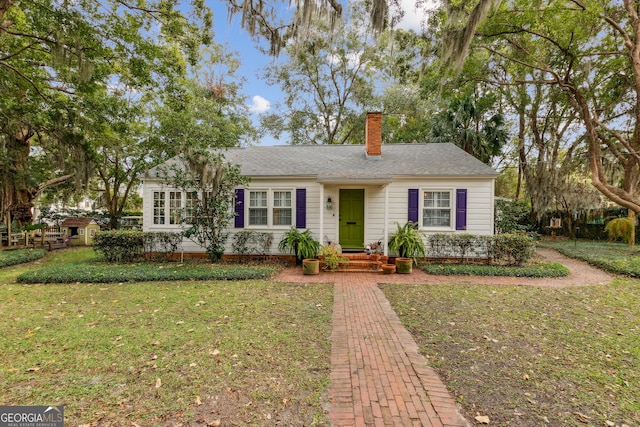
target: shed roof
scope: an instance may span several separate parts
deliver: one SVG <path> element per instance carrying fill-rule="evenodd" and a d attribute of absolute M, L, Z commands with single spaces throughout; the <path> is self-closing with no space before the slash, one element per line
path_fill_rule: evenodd
<path fill-rule="evenodd" d="M 61 224 L 61 227 L 85 227 L 92 224 L 97 224 L 93 218 L 85 217 L 68 217 L 70 218 L 65 218 Z"/>
<path fill-rule="evenodd" d="M 440 177 L 473 176 L 494 177 L 499 173 L 452 143 L 430 143 L 426 144 L 396 144 L 382 145 L 382 156 L 366 156 L 365 145 L 306 145 L 256 146 L 229 149 L 225 154 L 225 159 L 240 166 L 242 175 L 256 178 L 279 177 L 312 177 L 321 182 L 355 181 L 377 183 L 389 182 L 396 177 Z M 158 177 L 157 166 L 148 172 L 147 177 Z"/>

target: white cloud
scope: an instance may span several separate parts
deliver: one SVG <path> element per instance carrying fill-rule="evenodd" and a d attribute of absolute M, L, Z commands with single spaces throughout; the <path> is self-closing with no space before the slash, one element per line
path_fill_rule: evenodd
<path fill-rule="evenodd" d="M 405 13 L 402 20 L 396 27 L 407 30 L 413 30 L 420 33 L 422 26 L 425 22 L 427 17 L 427 12 L 434 10 L 439 6 L 440 0 L 428 0 L 420 2 L 418 6 L 416 0 L 401 0 L 400 2 L 401 6 Z"/>
<path fill-rule="evenodd" d="M 252 102 L 249 106 L 249 110 L 253 113 L 261 114 L 269 110 L 271 106 L 270 102 L 264 98 L 257 95 L 252 98 Z"/>

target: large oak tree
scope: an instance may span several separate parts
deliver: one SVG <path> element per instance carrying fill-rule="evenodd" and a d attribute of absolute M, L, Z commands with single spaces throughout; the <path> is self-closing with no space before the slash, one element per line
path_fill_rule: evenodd
<path fill-rule="evenodd" d="M 84 133 L 85 127 L 98 113 L 92 109 L 97 93 L 102 92 L 111 97 L 119 94 L 112 88 L 123 85 L 136 91 L 152 91 L 165 86 L 174 79 L 185 74 L 188 65 L 197 63 L 200 46 L 211 42 L 211 12 L 198 0 L 194 0 L 189 18 L 175 8 L 174 3 L 160 0 L 144 2 L 81 0 L 5 0 L 0 3 L 0 184 L 0 213 L 5 222 L 30 223 L 33 200 L 47 187 L 73 179 L 78 187 L 85 185 L 96 164 L 96 148 Z"/>

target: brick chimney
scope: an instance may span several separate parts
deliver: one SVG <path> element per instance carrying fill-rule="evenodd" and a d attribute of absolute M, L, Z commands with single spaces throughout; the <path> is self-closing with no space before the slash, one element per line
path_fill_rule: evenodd
<path fill-rule="evenodd" d="M 382 113 L 378 112 L 367 113 L 365 130 L 366 138 L 366 153 L 367 157 L 380 158 L 381 156 L 382 134 Z"/>

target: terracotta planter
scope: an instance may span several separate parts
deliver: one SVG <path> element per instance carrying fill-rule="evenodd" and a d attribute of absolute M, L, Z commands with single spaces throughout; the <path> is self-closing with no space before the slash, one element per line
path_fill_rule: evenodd
<path fill-rule="evenodd" d="M 396 268 L 396 272 L 400 274 L 411 274 L 412 272 L 413 259 L 411 258 L 403 258 L 399 257 L 395 259 Z"/>
<path fill-rule="evenodd" d="M 392 274 L 396 272 L 396 265 L 394 264 L 382 264 L 381 269 L 382 267 L 383 274 Z"/>
<path fill-rule="evenodd" d="M 315 275 L 319 274 L 320 268 L 320 260 L 318 259 L 304 259 L 302 263 L 303 273 L 305 275 Z"/>
<path fill-rule="evenodd" d="M 380 260 L 380 254 L 376 253 L 372 253 L 371 255 L 370 253 L 370 260 L 375 262 Z"/>

